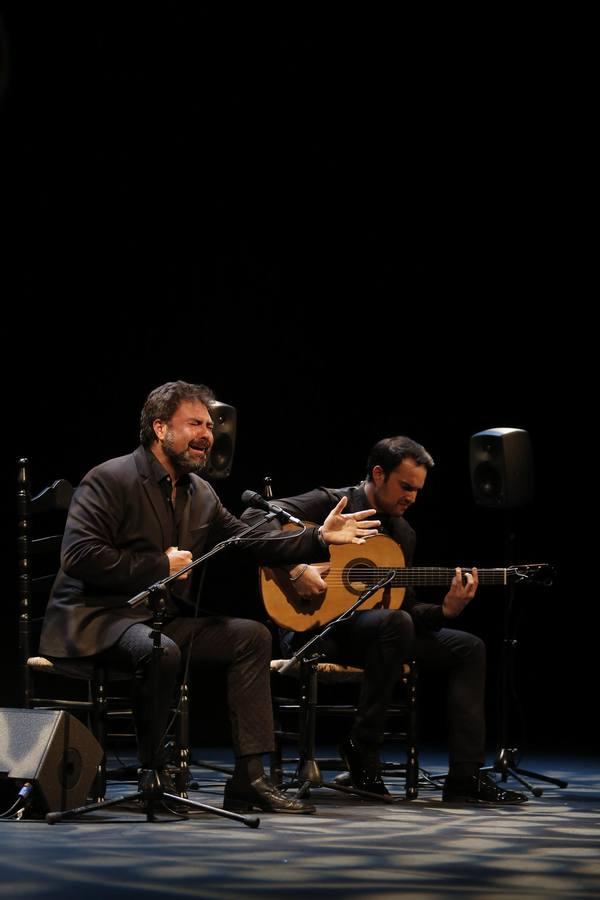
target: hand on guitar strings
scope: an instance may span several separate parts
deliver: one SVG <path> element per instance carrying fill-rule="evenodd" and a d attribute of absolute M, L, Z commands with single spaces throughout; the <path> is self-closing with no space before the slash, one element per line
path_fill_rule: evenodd
<path fill-rule="evenodd" d="M 478 575 L 476 567 L 469 571 L 462 572 L 461 568 L 457 567 L 456 571 L 449 590 L 444 599 L 442 608 L 444 616 L 448 618 L 453 618 L 459 615 L 474 596 L 478 586 Z"/>
<path fill-rule="evenodd" d="M 339 545 L 351 543 L 356 544 L 363 544 L 370 538 L 375 537 L 378 533 L 378 529 L 381 524 L 379 520 L 373 520 L 368 518 L 376 513 L 375 508 L 344 515 L 342 511 L 348 503 L 348 497 L 342 497 L 338 504 L 332 509 L 320 529 L 321 536 L 327 544 L 335 544 Z"/>
<path fill-rule="evenodd" d="M 300 571 L 299 575 L 294 579 L 294 588 L 296 592 L 301 598 L 306 599 L 318 598 L 325 594 L 327 588 L 327 584 L 325 580 L 330 570 L 330 563 L 321 563 L 310 565 L 302 565 L 298 567 Z M 291 575 L 295 574 L 294 568 L 290 572 Z"/>

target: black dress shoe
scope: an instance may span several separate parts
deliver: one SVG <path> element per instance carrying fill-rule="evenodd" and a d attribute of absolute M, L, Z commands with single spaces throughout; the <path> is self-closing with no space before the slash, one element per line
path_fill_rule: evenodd
<path fill-rule="evenodd" d="M 349 771 L 351 784 L 356 789 L 383 796 L 389 795 L 389 791 L 381 778 L 380 765 L 376 749 L 366 747 L 357 743 L 353 738 L 349 737 L 338 747 L 340 754 Z"/>
<path fill-rule="evenodd" d="M 268 812 L 296 814 L 316 813 L 315 807 L 308 803 L 294 798 L 288 797 L 271 783 L 266 776 L 263 775 L 250 783 L 233 778 L 226 781 L 223 805 L 223 809 L 234 812 L 249 812 L 253 807 Z"/>
<path fill-rule="evenodd" d="M 515 805 L 527 802 L 527 797 L 521 793 L 501 788 L 495 781 L 485 774 L 480 773 L 466 778 L 447 778 L 444 785 L 442 798 L 444 802 L 453 803 L 461 803 L 485 805 Z"/>

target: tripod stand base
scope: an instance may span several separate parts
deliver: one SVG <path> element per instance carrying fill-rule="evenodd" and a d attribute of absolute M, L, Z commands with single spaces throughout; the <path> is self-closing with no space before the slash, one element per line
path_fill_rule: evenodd
<path fill-rule="evenodd" d="M 297 771 L 291 781 L 285 783 L 284 788 L 294 787 L 298 788 L 295 796 L 299 799 L 309 796 L 311 788 L 323 788 L 372 800 L 385 803 L 394 803 L 405 799 L 389 794 L 378 794 L 362 790 L 352 786 L 349 777 L 347 783 L 336 778 L 332 781 L 327 781 L 322 778 L 320 767 L 315 759 L 307 759 Z"/>
<path fill-rule="evenodd" d="M 61 821 L 78 818 L 85 814 L 99 810 L 139 801 L 141 806 L 141 811 L 145 812 L 147 821 L 157 821 L 155 813 L 162 808 L 168 812 L 173 812 L 167 802 L 174 803 L 185 809 L 198 809 L 222 817 L 237 821 L 251 828 L 257 828 L 261 820 L 256 816 L 247 816 L 198 802 L 164 791 L 160 778 L 160 774 L 153 770 L 142 770 L 140 781 L 142 785 L 142 789 L 126 795 L 64 811 L 56 812 L 49 812 L 46 816 L 46 823 L 55 824 Z"/>
<path fill-rule="evenodd" d="M 413 800 L 418 798 L 420 789 L 427 788 L 441 790 L 442 784 L 438 783 L 438 779 L 445 779 L 445 775 L 439 776 L 431 775 L 431 773 L 422 768 L 418 768 L 416 773 L 411 772 L 408 776 L 410 780 L 407 785 L 405 793 L 407 800 Z M 381 774 L 384 778 L 388 775 L 393 775 L 398 774 L 407 778 L 407 764 L 403 763 L 391 763 L 387 762 L 382 764 Z M 334 778 L 335 784 L 348 786 L 351 782 L 350 772 L 344 772 Z"/>
<path fill-rule="evenodd" d="M 518 751 L 516 748 L 508 749 L 503 747 L 499 752 L 493 765 L 481 769 L 482 772 L 494 772 L 500 774 L 500 781 L 506 782 L 509 776 L 512 777 L 528 790 L 531 792 L 534 797 L 541 797 L 543 794 L 543 789 L 532 785 L 520 776 L 524 775 L 535 780 L 539 780 L 556 786 L 560 788 L 565 788 L 569 785 L 566 781 L 543 774 L 520 768 L 517 763 Z"/>

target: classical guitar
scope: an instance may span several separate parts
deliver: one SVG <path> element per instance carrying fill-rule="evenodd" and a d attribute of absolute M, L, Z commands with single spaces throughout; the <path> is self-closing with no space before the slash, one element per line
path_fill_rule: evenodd
<path fill-rule="evenodd" d="M 406 567 L 403 553 L 397 542 L 385 535 L 378 535 L 363 545 L 330 546 L 329 570 L 324 577 L 327 587 L 323 595 L 313 598 L 302 598 L 298 594 L 286 571 L 282 569 L 262 567 L 260 571 L 260 585 L 264 606 L 271 619 L 281 626 L 300 632 L 324 625 L 347 610 L 366 589 L 375 584 L 390 571 L 394 569 L 394 578 L 388 586 L 376 592 L 361 608 L 366 609 L 377 607 L 396 609 L 401 607 L 407 586 L 449 586 L 455 574 L 455 568 L 431 567 Z M 503 568 L 478 569 L 479 585 L 505 585 L 512 581 L 527 581 L 547 578 L 550 567 L 546 564 L 528 564 Z"/>

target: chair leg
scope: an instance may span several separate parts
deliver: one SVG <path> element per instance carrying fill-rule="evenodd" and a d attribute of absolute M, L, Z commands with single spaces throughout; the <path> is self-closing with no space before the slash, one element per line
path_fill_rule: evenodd
<path fill-rule="evenodd" d="M 283 782 L 283 762 L 281 749 L 279 744 L 274 751 L 269 754 L 269 772 L 271 780 L 276 786 L 280 786 Z"/>
<path fill-rule="evenodd" d="M 89 687 L 90 697 L 92 702 L 90 727 L 103 752 L 92 787 L 92 798 L 96 803 L 105 800 L 107 782 L 106 759 L 106 712 L 107 708 L 106 699 L 106 675 L 104 669 L 99 669 L 95 673 Z"/>
<path fill-rule="evenodd" d="M 175 736 L 178 765 L 175 781 L 179 794 L 183 797 L 187 797 L 187 791 L 190 779 L 190 748 L 189 725 L 189 691 L 187 682 L 181 682 L 180 692 L 176 722 Z"/>
<path fill-rule="evenodd" d="M 407 738 L 406 793 L 407 799 L 416 799 L 418 795 L 419 769 L 417 743 L 418 732 L 417 711 L 417 684 L 416 665 L 414 661 L 410 664 L 410 670 L 407 681 L 407 702 L 408 706 L 407 721 Z"/>
<path fill-rule="evenodd" d="M 316 734 L 316 714 L 318 687 L 318 677 L 316 668 L 310 665 L 302 667 L 300 687 L 299 757 L 297 775 L 299 783 L 303 785 L 307 783 L 314 786 L 322 785 L 322 778 L 320 770 L 315 758 Z"/>
<path fill-rule="evenodd" d="M 275 740 L 275 750 L 269 754 L 269 771 L 271 780 L 275 785 L 280 786 L 283 782 L 284 773 L 283 772 L 283 760 L 282 741 L 279 735 L 282 730 L 280 721 L 276 719 L 274 728 Z"/>

